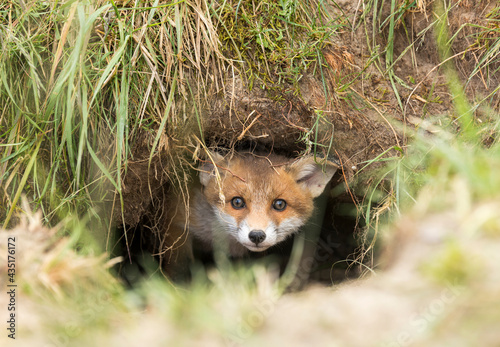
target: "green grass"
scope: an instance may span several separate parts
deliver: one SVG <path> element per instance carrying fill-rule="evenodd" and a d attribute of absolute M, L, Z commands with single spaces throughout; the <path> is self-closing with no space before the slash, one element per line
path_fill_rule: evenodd
<path fill-rule="evenodd" d="M 460 1 L 442 7 L 443 1 L 438 1 L 434 4 L 426 1 L 389 1 L 370 0 L 362 2 L 363 11 L 358 20 L 353 24 L 355 29 L 363 25 L 371 57 L 367 64 L 374 64 L 378 70 L 389 78 L 393 92 L 403 113 L 407 111 L 406 101 L 401 95 L 401 91 L 407 90 L 412 91 L 412 87 L 405 80 L 407 76 L 398 76 L 393 69 L 405 55 L 411 55 L 412 63 L 416 65 L 415 51 L 420 44 L 427 36 L 448 29 L 439 23 L 445 22 L 449 25 L 448 18 L 449 13 L 468 6 L 466 2 Z M 488 13 L 481 14 L 480 19 L 481 24 L 469 23 L 464 23 L 451 35 L 446 36 L 449 42 L 443 43 L 450 47 L 455 43 L 461 40 L 461 35 L 471 39 L 472 44 L 465 48 L 461 55 L 472 54 L 476 56 L 476 64 L 472 72 L 467 76 L 466 87 L 474 77 L 479 77 L 484 85 L 491 91 L 488 95 L 483 95 L 483 103 L 498 92 L 496 79 L 494 75 L 498 70 L 499 52 L 498 29 L 499 7 L 494 5 Z M 414 13 L 420 14 L 424 13 L 429 25 L 415 35 L 411 33 L 411 18 Z M 395 36 L 398 31 L 403 34 L 407 42 L 406 47 L 396 56 L 394 45 Z M 440 53 L 444 66 L 449 65 L 450 51 Z M 374 20 L 365 21 L 369 17 Z M 386 11 L 390 6 L 390 11 Z"/>
<path fill-rule="evenodd" d="M 492 106 L 500 88 L 499 80 L 491 73 L 497 71 L 500 61 L 498 42 L 498 6 L 493 7 L 482 19 L 486 26 L 480 26 L 470 23 L 465 23 L 452 34 L 448 32 L 449 18 L 450 13 L 461 9 L 461 1 L 443 7 L 443 1 L 436 1 L 431 8 L 420 1 L 388 2 L 372 0 L 363 2 L 363 11 L 358 21 L 353 23 L 355 29 L 363 25 L 371 55 L 366 64 L 372 64 L 388 78 L 395 98 L 403 114 L 403 120 L 408 109 L 407 103 L 420 84 L 414 89 L 395 74 L 394 68 L 404 55 L 413 54 L 414 49 L 426 36 L 434 35 L 441 61 L 437 68 L 444 74 L 454 107 L 447 116 L 437 115 L 423 122 L 416 133 L 407 127 L 393 123 L 403 136 L 402 145 L 389 149 L 363 164 L 357 174 L 361 183 L 366 181 L 364 170 L 388 160 L 389 164 L 369 179 L 371 183 L 369 187 L 358 187 L 358 193 L 365 196 L 363 203 L 358 209 L 358 213 L 370 231 L 364 237 L 370 241 L 378 229 L 380 216 L 384 214 L 390 216 L 398 215 L 403 205 L 415 203 L 417 191 L 426 183 L 425 168 L 431 165 L 427 160 L 429 154 L 428 139 L 422 139 L 422 132 L 444 131 L 443 137 L 439 143 L 450 141 L 457 133 L 462 139 L 455 143 L 460 149 L 446 148 L 447 151 L 457 151 L 456 156 L 470 148 L 481 147 L 481 143 L 495 144 L 498 121 L 498 110 Z M 452 54 L 454 45 L 467 28 L 475 28 L 468 36 L 476 41 L 465 49 L 462 55 L 472 52 L 479 52 L 477 59 L 478 63 L 465 79 L 459 76 Z M 409 34 L 410 16 L 415 13 L 419 14 L 434 11 L 427 27 L 414 37 Z M 471 96 L 469 83 L 479 75 L 486 88 L 488 95 L 478 95 L 473 99 L 466 96 L 466 89 Z M 397 30 L 404 32 L 407 45 L 397 58 L 394 54 L 394 41 Z M 423 118 L 427 118 L 427 104 L 440 101 L 431 97 L 437 85 L 433 84 L 428 95 L 424 97 L 426 101 Z M 406 94 L 410 93 L 408 100 L 402 100 L 399 93 L 406 88 Z M 486 116 L 477 119 L 478 109 Z M 364 79 L 365 66 L 359 76 Z M 441 145 L 436 144 L 434 149 L 439 150 Z M 366 21 L 366 17 L 372 17 L 372 21 Z M 386 157 L 392 150 L 393 156 Z M 368 102 L 373 109 L 373 103 Z"/>
<path fill-rule="evenodd" d="M 195 123 L 202 132 L 200 111 L 206 109 L 209 98 L 223 88 L 228 68 L 247 77 L 249 89 L 258 81 L 263 86 L 271 82 L 275 91 L 286 82 L 295 84 L 306 69 L 320 69 L 323 63 L 321 51 L 335 32 L 335 21 L 328 18 L 321 2 L 284 1 L 279 3 L 243 1 L 224 2 L 222 7 L 209 2 L 174 1 L 165 3 L 99 2 L 93 5 L 78 1 L 60 3 L 30 1 L 25 3 L 6 2 L 1 9 L 2 52 L 0 56 L 1 132 L 2 149 L 0 175 L 3 226 L 7 226 L 18 206 L 19 193 L 24 192 L 35 205 L 43 210 L 45 221 L 55 223 L 70 212 L 81 213 L 85 211 L 104 220 L 109 219 L 109 209 L 95 202 L 113 200 L 117 196 L 120 205 L 122 179 L 135 146 L 144 144 L 150 148 L 150 160 L 158 154 L 160 145 L 171 139 L 175 142 L 182 141 Z M 270 75 L 277 76 L 277 80 L 269 80 Z"/>
<path fill-rule="evenodd" d="M 262 88 L 273 90 L 285 82 L 294 86 L 297 93 L 298 89 L 297 82 L 306 71 L 315 71 L 322 68 L 323 63 L 322 50 L 331 42 L 330 38 L 344 25 L 339 18 L 331 18 L 323 2 L 310 1 L 285 0 L 276 2 L 256 1 L 240 1 L 227 2 L 214 12 L 216 18 L 220 20 L 219 35 L 224 53 L 239 63 L 242 71 L 248 80 L 249 88 L 253 88 L 254 84 Z"/>
<path fill-rule="evenodd" d="M 279 283 L 275 269 L 260 264 L 245 269 L 234 265 L 208 272 L 198 268 L 191 287 L 174 286 L 157 273 L 147 273 L 147 280 L 131 290 L 115 277 L 102 248 L 113 220 L 111 203 L 121 204 L 122 181 L 137 146 L 146 146 L 149 163 L 163 150 L 174 156 L 188 146 L 191 134 L 202 137 L 202 114 L 212 95 L 220 93 L 233 70 L 245 77 L 248 88 L 266 88 L 272 98 L 275 89 L 294 85 L 309 70 L 325 79 L 327 68 L 322 52 L 339 31 L 350 27 L 347 17 L 331 18 L 325 1 L 239 1 L 217 3 L 201 1 L 139 2 L 4 2 L 0 7 L 0 222 L 4 229 L 31 215 L 30 209 L 40 209 L 44 225 L 61 223 L 56 231 L 42 230 L 36 219 L 15 229 L 26 243 L 31 256 L 19 257 L 21 293 L 24 309 L 42 322 L 27 322 L 22 331 L 32 342 L 79 345 L 120 343 L 118 331 L 137 344 L 150 332 L 156 343 L 186 344 L 209 337 L 215 344 L 244 342 L 249 336 L 258 335 L 284 291 L 285 280 Z M 355 210 L 366 229 L 362 236 L 365 254 L 377 250 L 381 240 L 394 236 L 390 224 L 405 216 L 421 218 L 442 213 L 471 216 L 463 230 L 475 237 L 498 238 L 500 224 L 488 204 L 497 202 L 500 191 L 500 149 L 498 141 L 499 112 L 497 103 L 499 54 L 499 6 L 486 15 L 488 25 L 479 27 L 472 35 L 479 63 L 464 81 L 457 73 L 449 51 L 458 34 L 451 35 L 444 24 L 450 10 L 437 7 L 425 33 L 434 29 L 453 106 L 445 115 L 430 115 L 412 130 L 404 129 L 405 143 L 391 148 L 360 165 L 355 193 L 366 198 Z M 398 25 L 405 26 L 405 13 L 419 9 L 417 1 L 386 2 L 391 8 L 388 18 L 381 18 L 380 1 L 363 1 L 364 11 L 353 25 L 371 26 L 367 38 L 371 50 L 365 64 L 374 64 L 388 80 L 401 111 L 406 108 L 398 90 L 408 87 L 394 69 L 402 55 L 410 53 L 417 41 L 411 41 L 400 56 L 395 56 L 393 42 Z M 457 279 L 467 285 L 479 279 L 473 275 L 484 267 L 481 261 L 468 263 L 466 242 L 457 235 L 421 267 L 424 274 L 439 283 Z M 333 123 L 322 110 L 316 110 L 312 128 L 304 131 L 303 146 L 314 149 L 323 132 L 335 131 Z M 356 81 L 364 79 L 367 65 L 338 83 L 338 92 L 350 91 Z M 465 86 L 480 75 L 489 89 L 486 95 L 470 97 Z M 173 172 L 170 177 L 182 186 L 182 177 Z M 384 47 L 377 45 L 382 34 L 386 39 Z M 365 103 L 365 108 L 373 108 L 375 103 Z M 32 236 L 41 229 L 40 238 Z"/>

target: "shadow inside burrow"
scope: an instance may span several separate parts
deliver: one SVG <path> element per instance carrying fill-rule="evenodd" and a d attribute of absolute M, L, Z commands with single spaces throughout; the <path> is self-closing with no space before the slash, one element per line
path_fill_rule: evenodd
<path fill-rule="evenodd" d="M 279 269 L 280 276 L 291 275 L 289 290 L 297 291 L 312 283 L 327 285 L 339 283 L 346 279 L 356 278 L 361 272 L 359 266 L 352 266 L 360 248 L 358 235 L 363 226 L 358 223 L 356 203 L 352 201 L 351 195 L 345 191 L 342 170 L 338 170 L 325 190 L 322 201 L 315 201 L 315 205 L 323 203 L 324 216 L 315 215 L 297 234 L 263 252 L 251 252 L 243 258 L 229 259 L 234 268 L 249 268 L 254 264 L 261 264 Z M 160 252 L 158 247 L 160 234 L 166 231 L 168 225 L 164 201 L 175 193 L 170 183 L 164 183 L 160 189 L 154 189 L 155 193 L 144 213 L 136 225 L 119 226 L 116 230 L 117 240 L 114 255 L 121 255 L 125 260 L 117 266 L 117 272 L 127 285 L 132 288 L 155 275 L 171 280 L 161 266 Z M 211 252 L 206 252 L 195 249 L 194 255 L 196 271 L 203 269 L 206 273 L 216 266 L 220 269 Z M 183 273 L 173 281 L 177 284 L 188 285 L 192 279 L 192 268 Z M 302 255 L 299 260 L 292 256 L 299 240 L 303 246 Z M 320 230 L 319 235 L 311 236 L 308 232 L 311 223 Z M 283 150 L 278 150 L 274 153 L 283 155 L 290 154 Z M 250 150 L 257 150 L 255 146 Z M 241 145 L 238 150 L 245 147 Z"/>

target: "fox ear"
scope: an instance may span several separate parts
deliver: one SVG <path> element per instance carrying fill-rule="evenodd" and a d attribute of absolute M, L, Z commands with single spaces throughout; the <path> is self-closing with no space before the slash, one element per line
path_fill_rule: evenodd
<path fill-rule="evenodd" d="M 215 172 L 216 166 L 224 160 L 223 156 L 216 152 L 208 151 L 206 158 L 200 165 L 198 169 L 199 171 L 199 177 L 200 181 L 203 186 L 207 186 L 212 178 L 216 176 Z"/>
<path fill-rule="evenodd" d="M 324 190 L 326 186 L 335 173 L 339 166 L 333 162 L 328 160 L 323 164 L 316 162 L 313 156 L 307 156 L 302 158 L 290 165 L 291 172 L 295 177 L 296 182 L 302 186 L 302 187 L 310 192 L 313 197 L 319 196 Z"/>

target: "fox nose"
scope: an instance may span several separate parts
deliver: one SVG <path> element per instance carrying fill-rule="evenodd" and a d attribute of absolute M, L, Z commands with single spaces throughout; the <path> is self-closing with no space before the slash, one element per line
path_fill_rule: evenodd
<path fill-rule="evenodd" d="M 250 232 L 248 236 L 251 241 L 257 245 L 265 240 L 266 236 L 266 234 L 261 230 L 254 230 Z"/>

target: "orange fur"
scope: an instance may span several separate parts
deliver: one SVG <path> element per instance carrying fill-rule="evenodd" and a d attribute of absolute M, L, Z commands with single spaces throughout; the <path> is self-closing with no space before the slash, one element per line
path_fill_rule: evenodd
<path fill-rule="evenodd" d="M 177 240 L 184 230 L 187 222 L 188 240 L 178 251 L 181 256 L 169 254 L 170 263 L 185 263 L 189 261 L 193 241 L 200 245 L 203 250 L 210 251 L 217 244 L 224 244 L 231 256 L 242 256 L 249 251 L 260 252 L 282 241 L 297 231 L 313 213 L 313 199 L 322 193 L 325 187 L 337 169 L 337 165 L 327 161 L 323 167 L 310 156 L 299 159 L 295 161 L 278 155 L 259 156 L 251 153 L 235 153 L 229 158 L 224 158 L 216 153 L 212 153 L 213 162 L 208 160 L 199 167 L 201 187 L 194 187 L 190 195 L 189 210 L 178 214 L 172 220 L 171 227 L 167 230 L 168 240 Z M 233 205 L 234 201 L 243 205 L 238 207 Z M 173 265 L 163 265 L 167 269 Z"/>

